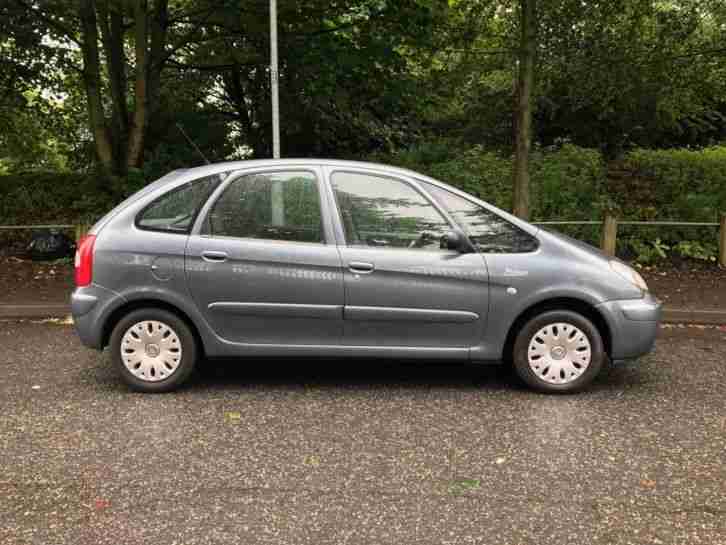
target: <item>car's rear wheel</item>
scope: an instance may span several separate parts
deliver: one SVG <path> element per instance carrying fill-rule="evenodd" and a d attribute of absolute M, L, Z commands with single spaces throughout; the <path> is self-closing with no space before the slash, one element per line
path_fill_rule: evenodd
<path fill-rule="evenodd" d="M 576 312 L 564 310 L 555 310 L 545 312 L 530 319 L 520 331 L 514 344 L 513 360 L 516 371 L 522 380 L 535 389 L 548 393 L 570 393 L 578 391 L 590 384 L 600 371 L 606 356 L 601 335 L 592 322 Z"/>
<path fill-rule="evenodd" d="M 109 345 L 114 363 L 119 370 L 125 382 L 135 390 L 145 392 L 165 392 L 175 389 L 187 379 L 195 367 L 197 358 L 197 349 L 195 337 L 185 322 L 173 313 L 160 309 L 149 308 L 132 311 L 118 322 L 112 332 Z"/>

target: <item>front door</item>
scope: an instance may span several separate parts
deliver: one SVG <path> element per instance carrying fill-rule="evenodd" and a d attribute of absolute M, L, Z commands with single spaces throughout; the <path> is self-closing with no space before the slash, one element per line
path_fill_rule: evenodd
<path fill-rule="evenodd" d="M 193 298 L 219 337 L 234 343 L 284 345 L 338 345 L 342 338 L 343 283 L 339 253 L 332 241 L 332 229 L 321 205 L 318 169 L 307 169 L 266 171 L 240 175 L 225 184 L 215 201 L 209 205 L 198 233 L 190 236 L 186 253 L 187 278 Z"/>
<path fill-rule="evenodd" d="M 362 170 L 331 170 L 329 177 L 332 190 L 337 205 L 345 242 L 340 248 L 345 282 L 344 343 L 348 345 L 416 347 L 465 348 L 478 345 L 482 340 L 487 314 L 488 290 L 486 264 L 478 253 L 463 254 L 440 248 L 440 237 L 452 227 L 446 217 L 411 181 Z"/>

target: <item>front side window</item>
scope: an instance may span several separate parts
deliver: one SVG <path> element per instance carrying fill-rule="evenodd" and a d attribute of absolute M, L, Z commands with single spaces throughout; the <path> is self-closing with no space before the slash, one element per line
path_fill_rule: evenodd
<path fill-rule="evenodd" d="M 191 181 L 159 197 L 143 210 L 136 219 L 136 226 L 142 229 L 180 233 L 189 233 L 195 219 L 202 206 L 210 196 L 214 189 L 227 173 L 217 174 Z"/>
<path fill-rule="evenodd" d="M 285 171 L 277 172 L 249 174 L 232 181 L 212 207 L 205 223 L 204 233 L 213 236 L 220 236 L 301 242 L 320 243 L 324 241 L 318 185 L 316 177 L 313 173 L 305 171 Z"/>
<path fill-rule="evenodd" d="M 334 172 L 331 180 L 344 228 L 347 244 L 352 245 L 379 247 L 436 250 L 440 249 L 440 239 L 450 227 L 446 220 L 429 200 L 406 182 L 390 178 L 367 174 L 348 172 Z"/>
<path fill-rule="evenodd" d="M 535 251 L 538 246 L 538 240 L 516 226 L 510 223 L 493 212 L 453 193 L 434 185 L 418 180 L 422 185 L 468 234 L 478 251 L 485 253 L 521 253 Z"/>

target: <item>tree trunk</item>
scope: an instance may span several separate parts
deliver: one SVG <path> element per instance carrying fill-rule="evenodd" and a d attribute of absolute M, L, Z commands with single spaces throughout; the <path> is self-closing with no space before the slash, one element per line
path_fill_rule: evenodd
<path fill-rule="evenodd" d="M 147 36 L 148 20 L 145 0 L 136 0 L 134 6 L 135 23 L 134 28 L 135 50 L 135 107 L 132 124 L 130 129 L 128 146 L 127 163 L 128 167 L 139 167 L 143 161 L 143 147 L 147 124 Z"/>
<path fill-rule="evenodd" d="M 518 64 L 515 121 L 515 148 L 513 170 L 513 208 L 514 214 L 523 219 L 528 219 L 529 215 L 530 201 L 529 159 L 531 141 L 532 95 L 534 79 L 534 70 L 536 43 L 535 0 L 520 0 L 520 43 L 518 59 Z"/>
<path fill-rule="evenodd" d="M 128 112 L 126 102 L 126 60 L 124 52 L 124 38 L 122 4 L 114 4 L 109 11 L 109 0 L 98 0 L 97 7 L 105 56 L 113 109 L 112 137 L 115 159 L 115 167 L 120 174 L 125 173 L 128 130 Z"/>
<path fill-rule="evenodd" d="M 161 74 L 166 58 L 166 53 L 164 47 L 167 39 L 168 15 L 168 0 L 156 0 L 150 23 L 151 24 L 150 39 L 150 57 L 147 62 L 148 70 L 147 115 L 149 119 L 155 114 L 158 108 L 160 89 Z"/>
<path fill-rule="evenodd" d="M 100 65 L 98 47 L 98 33 L 94 0 L 80 0 L 80 14 L 82 34 L 83 77 L 87 98 L 87 106 L 91 130 L 93 134 L 95 147 L 98 158 L 102 165 L 109 170 L 114 170 L 114 158 L 113 149 L 106 124 L 101 95 Z"/>

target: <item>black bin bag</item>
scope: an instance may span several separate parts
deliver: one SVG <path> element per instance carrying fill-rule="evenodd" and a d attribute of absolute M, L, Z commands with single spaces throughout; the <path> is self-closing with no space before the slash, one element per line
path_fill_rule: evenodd
<path fill-rule="evenodd" d="M 67 236 L 59 231 L 51 229 L 43 229 L 45 230 L 34 231 L 27 249 L 28 254 L 31 259 L 35 261 L 42 261 L 53 260 L 68 257 L 73 255 L 75 251 L 75 243 Z"/>

